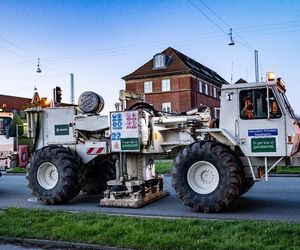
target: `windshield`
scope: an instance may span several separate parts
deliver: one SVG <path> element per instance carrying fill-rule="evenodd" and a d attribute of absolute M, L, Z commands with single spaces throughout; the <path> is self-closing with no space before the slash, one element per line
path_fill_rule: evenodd
<path fill-rule="evenodd" d="M 287 110 L 288 110 L 289 116 L 294 119 L 297 124 L 299 125 L 299 123 L 291 106 L 289 103 L 289 102 L 285 94 L 281 92 L 280 93 L 280 94 L 283 100 L 284 104 L 285 105 Z"/>
<path fill-rule="evenodd" d="M 10 117 L 0 117 L 0 135 L 2 135 L 6 134 L 7 131 L 12 120 Z"/>

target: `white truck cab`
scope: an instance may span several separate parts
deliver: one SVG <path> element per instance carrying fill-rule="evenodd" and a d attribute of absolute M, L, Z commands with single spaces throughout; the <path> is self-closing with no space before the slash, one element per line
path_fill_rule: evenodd
<path fill-rule="evenodd" d="M 230 135 L 236 139 L 236 144 L 239 145 L 244 154 L 248 156 L 292 156 L 296 153 L 299 142 L 299 127 L 295 116 L 289 104 L 285 95 L 285 90 L 279 82 L 271 81 L 273 82 L 255 83 L 246 83 L 231 85 L 227 85 L 222 88 L 221 103 L 220 128 L 226 130 Z"/>

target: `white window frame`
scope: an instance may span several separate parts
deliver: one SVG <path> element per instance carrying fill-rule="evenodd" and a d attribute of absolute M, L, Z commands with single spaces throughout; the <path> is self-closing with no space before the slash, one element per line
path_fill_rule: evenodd
<path fill-rule="evenodd" d="M 153 92 L 152 85 L 152 81 L 145 81 L 144 84 L 144 93 L 152 93 Z"/>
<path fill-rule="evenodd" d="M 208 88 L 208 84 L 206 82 L 205 87 L 205 94 L 208 95 L 209 95 Z"/>
<path fill-rule="evenodd" d="M 156 69 L 165 68 L 166 66 L 166 56 L 163 54 L 158 54 L 154 56 L 154 69 Z"/>
<path fill-rule="evenodd" d="M 216 98 L 217 98 L 217 92 L 216 87 L 213 87 L 213 97 Z"/>
<path fill-rule="evenodd" d="M 199 92 L 202 93 L 203 93 L 203 84 L 201 80 L 199 80 Z"/>
<path fill-rule="evenodd" d="M 171 113 L 171 103 L 169 102 L 164 102 L 166 103 L 162 103 L 162 111 L 164 112 Z"/>
<path fill-rule="evenodd" d="M 171 83 L 170 85 L 170 79 L 162 79 L 161 85 L 162 91 L 162 92 L 169 91 L 170 91 L 170 87 Z"/>

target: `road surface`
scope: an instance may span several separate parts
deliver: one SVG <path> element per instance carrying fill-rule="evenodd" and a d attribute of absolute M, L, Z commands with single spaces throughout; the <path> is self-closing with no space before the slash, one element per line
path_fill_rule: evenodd
<path fill-rule="evenodd" d="M 31 191 L 27 187 L 27 181 L 24 176 L 8 175 L 3 175 L 0 179 L 0 209 L 9 207 L 30 208 L 36 208 L 56 210 L 75 211 L 83 211 L 104 213 L 113 214 L 123 214 L 145 216 L 189 217 L 212 219 L 231 219 L 270 220 L 300 222 L 300 178 L 290 177 L 271 177 L 268 182 L 257 182 L 249 192 L 239 198 L 228 208 L 222 212 L 210 214 L 195 213 L 190 208 L 185 206 L 177 196 L 170 184 L 171 178 L 168 176 L 165 177 L 165 188 L 171 194 L 160 200 L 138 209 L 128 208 L 104 208 L 98 206 L 100 196 L 81 194 L 65 205 L 48 206 L 41 204 L 31 195 Z"/>

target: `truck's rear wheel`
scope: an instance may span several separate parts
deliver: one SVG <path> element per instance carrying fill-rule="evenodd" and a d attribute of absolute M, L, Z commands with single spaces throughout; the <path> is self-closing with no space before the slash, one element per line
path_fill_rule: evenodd
<path fill-rule="evenodd" d="M 112 155 L 108 155 L 110 156 L 102 156 L 98 157 L 86 166 L 84 170 L 82 191 L 88 193 L 92 194 L 96 194 L 100 193 L 105 190 L 106 190 L 107 184 L 106 186 L 107 181 L 114 179 L 115 179 L 116 170 L 115 166 L 116 156 Z"/>
<path fill-rule="evenodd" d="M 239 195 L 241 182 L 241 172 L 236 160 L 231 152 L 228 151 L 228 148 L 216 142 L 196 142 L 183 149 L 174 160 L 172 179 L 172 184 L 180 198 L 183 200 L 184 204 L 190 206 L 195 212 L 216 212 L 226 207 Z"/>
<path fill-rule="evenodd" d="M 75 153 L 68 149 L 57 146 L 48 146 L 36 151 L 32 156 L 29 164 L 27 168 L 28 171 L 27 178 L 29 182 L 29 188 L 31 188 L 33 194 L 38 197 L 39 200 L 46 204 L 61 204 L 70 200 L 79 194 L 81 188 L 82 176 L 82 167 L 80 158 L 76 157 Z"/>

